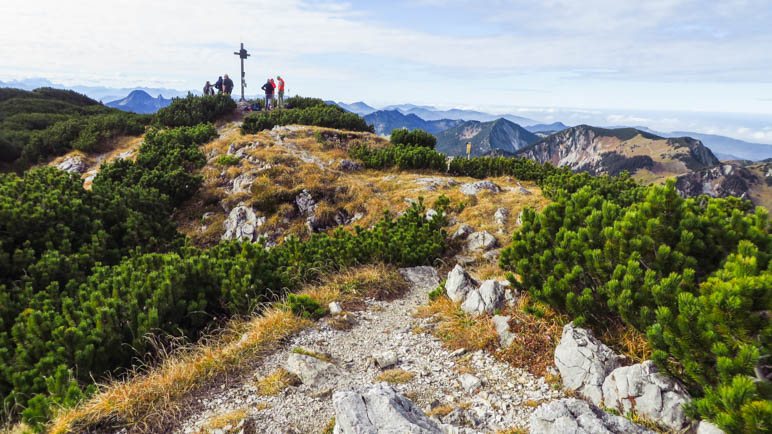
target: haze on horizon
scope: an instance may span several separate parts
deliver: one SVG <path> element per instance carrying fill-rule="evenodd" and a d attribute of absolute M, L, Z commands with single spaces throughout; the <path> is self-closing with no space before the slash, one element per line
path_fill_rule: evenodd
<path fill-rule="evenodd" d="M 166 1 L 29 0 L 22 5 L 6 2 L 0 5 L 0 81 L 41 76 L 66 85 L 142 86 L 197 90 L 224 72 L 238 78 L 238 58 L 232 54 L 242 40 L 253 55 L 247 62 L 248 93 L 255 96 L 266 76 L 280 74 L 287 77 L 289 92 L 349 102 L 362 100 L 377 106 L 406 102 L 446 107 L 474 108 L 499 113 L 508 111 L 526 116 L 542 113 L 541 120 L 562 120 L 558 114 L 601 110 L 608 123 L 646 124 L 653 128 L 694 128 L 764 143 L 772 143 L 772 6 L 767 0 L 677 0 L 627 1 L 602 0 L 574 1 L 465 0 L 365 1 L 290 0 L 278 1 L 223 0 L 216 2 L 170 0 Z M 732 113 L 725 121 L 699 115 L 703 112 Z"/>

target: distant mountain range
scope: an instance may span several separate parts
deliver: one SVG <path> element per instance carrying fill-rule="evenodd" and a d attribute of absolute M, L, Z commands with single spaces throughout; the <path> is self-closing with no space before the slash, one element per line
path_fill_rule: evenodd
<path fill-rule="evenodd" d="M 160 95 L 156 98 L 154 98 L 146 92 L 141 90 L 134 90 L 130 94 L 124 98 L 106 103 L 107 106 L 129 112 L 132 112 L 142 114 L 151 114 L 156 112 L 160 109 L 170 105 L 172 101 L 171 99 L 167 99 Z"/>
<path fill-rule="evenodd" d="M 676 131 L 668 133 L 657 132 L 644 127 L 638 128 L 665 137 L 692 137 L 700 140 L 707 146 L 722 160 L 742 160 L 761 161 L 772 157 L 772 145 L 749 142 L 719 135 L 707 134 L 684 131 Z"/>
<path fill-rule="evenodd" d="M 539 133 L 545 135 L 552 134 L 563 130 L 569 128 L 569 127 L 561 122 L 556 122 L 549 124 L 540 124 L 525 126 L 527 130 L 533 133 Z"/>
<path fill-rule="evenodd" d="M 548 136 L 532 146 L 519 151 L 518 155 L 545 163 L 549 162 L 555 166 L 568 167 L 576 171 L 586 171 L 593 174 L 617 174 L 625 170 L 633 174 L 641 172 L 639 178 L 649 181 L 653 178 L 679 175 L 717 165 L 719 161 L 711 151 L 698 140 L 686 137 L 674 138 L 666 138 L 633 128 L 606 129 L 584 125 L 579 125 Z"/>
<path fill-rule="evenodd" d="M 102 86 L 91 86 L 83 85 L 67 86 L 53 82 L 47 79 L 41 78 L 31 78 L 20 80 L 14 80 L 6 82 L 0 81 L 0 87 L 9 87 L 27 90 L 32 90 L 43 87 L 50 87 L 60 89 L 69 89 L 88 96 L 97 101 L 112 101 L 122 98 L 135 90 L 142 90 L 152 95 L 164 95 L 168 98 L 177 97 L 183 97 L 187 95 L 188 91 L 182 91 L 174 89 L 162 88 L 139 87 L 131 88 L 114 88 Z"/>
<path fill-rule="evenodd" d="M 440 152 L 453 156 L 461 156 L 466 155 L 466 143 L 472 143 L 471 156 L 494 155 L 513 155 L 518 151 L 541 140 L 538 136 L 528 131 L 519 125 L 503 118 L 488 122 L 467 121 L 437 134 L 437 142 L 436 149 Z"/>
<path fill-rule="evenodd" d="M 417 129 L 421 129 L 430 133 L 435 134 L 456 126 L 464 122 L 460 120 L 451 120 L 447 119 L 431 121 L 424 120 L 413 114 L 406 115 L 396 109 L 394 110 L 380 110 L 363 116 L 366 122 L 374 127 L 376 133 L 380 135 L 390 135 L 393 130 L 398 128 Z"/>

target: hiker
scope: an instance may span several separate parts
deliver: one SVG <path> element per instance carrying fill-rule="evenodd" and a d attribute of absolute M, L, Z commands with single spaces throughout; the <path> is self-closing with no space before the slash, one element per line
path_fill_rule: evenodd
<path fill-rule="evenodd" d="M 265 109 L 270 111 L 272 100 L 273 100 L 274 86 L 271 82 L 270 77 L 266 82 L 261 88 L 265 93 Z"/>
<path fill-rule="evenodd" d="M 224 92 L 227 95 L 231 95 L 234 85 L 233 81 L 231 80 L 227 74 L 226 75 L 225 73 L 223 82 Z"/>
<path fill-rule="evenodd" d="M 223 78 L 221 75 L 216 82 L 214 86 L 217 90 L 219 95 L 223 93 Z"/>
<path fill-rule="evenodd" d="M 275 95 L 277 86 L 273 78 L 270 78 L 269 81 L 274 91 L 273 94 L 272 103 L 272 107 L 277 107 Z"/>
<path fill-rule="evenodd" d="M 214 95 L 214 88 L 210 82 L 211 81 L 206 81 L 206 83 L 203 89 L 203 92 L 204 96 L 209 96 Z"/>
<path fill-rule="evenodd" d="M 282 78 L 281 76 L 277 76 L 278 84 L 278 107 L 283 109 L 284 105 L 284 98 L 285 82 Z"/>

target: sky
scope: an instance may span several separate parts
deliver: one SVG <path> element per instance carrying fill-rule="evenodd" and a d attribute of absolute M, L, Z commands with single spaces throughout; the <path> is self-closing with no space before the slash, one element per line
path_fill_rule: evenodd
<path fill-rule="evenodd" d="M 0 6 L 0 81 L 38 77 L 69 85 L 141 86 L 196 90 L 225 72 L 238 78 L 238 57 L 233 54 L 242 40 L 252 55 L 246 63 L 248 94 L 256 95 L 267 76 L 283 75 L 290 93 L 350 102 L 363 100 L 374 106 L 408 102 L 443 107 L 473 108 L 498 113 L 518 113 L 541 120 L 595 113 L 608 124 L 631 124 L 638 119 L 653 128 L 702 130 L 772 144 L 772 0 L 538 0 L 374 0 L 368 1 L 278 0 L 269 1 L 235 0 L 202 1 L 194 0 L 27 0 L 23 3 L 4 1 Z"/>

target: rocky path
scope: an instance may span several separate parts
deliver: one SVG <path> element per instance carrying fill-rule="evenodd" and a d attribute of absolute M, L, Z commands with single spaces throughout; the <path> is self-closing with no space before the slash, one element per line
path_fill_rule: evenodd
<path fill-rule="evenodd" d="M 320 433 L 334 416 L 332 392 L 350 390 L 361 392 L 378 382 L 385 369 L 406 382 L 393 385 L 397 392 L 407 397 L 437 422 L 444 424 L 443 431 L 461 433 L 484 432 L 527 427 L 529 418 L 537 404 L 561 397 L 561 393 L 554 390 L 542 379 L 498 361 L 488 354 L 481 351 L 468 354 L 447 351 L 436 338 L 419 330 L 431 327 L 431 319 L 419 319 L 412 316 L 417 307 L 428 302 L 428 292 L 439 284 L 437 273 L 432 267 L 417 267 L 400 271 L 411 284 L 411 289 L 400 299 L 388 302 L 367 300 L 367 310 L 351 313 L 356 323 L 350 330 L 337 330 L 329 325 L 329 319 L 322 320 L 317 326 L 296 336 L 281 350 L 267 357 L 242 384 L 212 393 L 201 399 L 203 411 L 188 421 L 180 432 L 191 433 L 204 432 L 207 421 L 222 414 L 240 412 L 256 432 L 277 433 Z M 256 381 L 284 367 L 301 372 L 302 384 L 289 387 L 275 396 L 260 396 Z M 313 352 L 329 355 L 331 364 L 296 353 L 298 347 Z M 374 359 L 387 366 L 379 367 Z"/>

